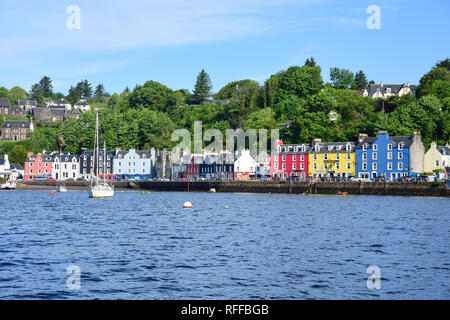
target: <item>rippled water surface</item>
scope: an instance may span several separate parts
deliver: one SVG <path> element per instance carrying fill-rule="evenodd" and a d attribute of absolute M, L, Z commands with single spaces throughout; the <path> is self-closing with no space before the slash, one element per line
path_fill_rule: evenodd
<path fill-rule="evenodd" d="M 450 299 L 450 199 L 376 196 L 305 196 L 293 195 L 153 192 L 149 194 L 137 192 L 116 192 L 114 199 L 88 199 L 87 192 L 69 192 L 50 196 L 50 191 L 0 191 L 0 299 L 282 299 Z M 381 290 L 368 290 L 366 269 L 370 264 L 381 268 Z M 81 268 L 81 289 L 69 290 L 66 284 L 69 274 L 65 271 L 70 264 Z M 181 209 L 184 201 L 191 201 L 194 209 Z"/>

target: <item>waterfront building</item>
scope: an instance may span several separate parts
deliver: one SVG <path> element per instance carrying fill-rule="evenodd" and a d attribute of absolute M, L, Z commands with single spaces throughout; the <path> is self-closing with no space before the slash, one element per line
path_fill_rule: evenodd
<path fill-rule="evenodd" d="M 311 144 L 283 144 L 283 142 L 278 140 L 275 143 L 276 152 L 271 155 L 270 170 L 270 177 L 278 179 L 287 179 L 291 178 L 306 179 L 309 174 L 309 153 L 311 148 Z"/>
<path fill-rule="evenodd" d="M 1 140 L 20 141 L 26 140 L 28 133 L 34 131 L 34 126 L 32 121 L 9 120 L 3 121 L 1 132 Z"/>
<path fill-rule="evenodd" d="M 122 151 L 120 150 L 116 151 L 116 155 L 113 160 L 114 176 L 115 180 L 135 180 L 139 181 L 148 180 L 154 176 L 155 162 L 155 150 L 141 151 L 136 151 L 135 149 L 131 149 L 128 151 Z"/>
<path fill-rule="evenodd" d="M 203 155 L 201 154 L 193 154 L 192 153 L 190 162 L 186 165 L 186 178 L 189 180 L 198 180 L 200 177 L 200 164 L 202 164 L 203 160 Z"/>
<path fill-rule="evenodd" d="M 234 163 L 234 180 L 248 180 L 255 179 L 256 175 L 256 169 L 257 163 L 255 159 L 250 155 L 250 150 L 242 150 L 236 161 Z"/>
<path fill-rule="evenodd" d="M 387 131 L 380 131 L 377 137 L 369 137 L 365 134 L 360 134 L 355 151 L 356 167 L 356 175 L 361 178 L 373 179 L 381 177 L 392 181 L 406 176 L 415 175 L 423 172 L 424 154 L 424 148 L 419 132 L 414 132 L 413 136 L 389 136 Z"/>
<path fill-rule="evenodd" d="M 7 153 L 4 156 L 0 158 L 0 177 L 3 178 L 8 175 L 7 172 L 10 168 L 10 164 Z"/>
<path fill-rule="evenodd" d="M 94 163 L 94 151 L 83 151 L 79 158 L 80 168 L 80 173 L 79 177 L 86 180 L 91 180 L 91 175 L 96 175 L 100 178 L 104 178 L 110 180 L 114 180 L 113 165 L 113 160 L 115 155 L 115 151 L 106 151 L 106 158 L 104 158 L 104 154 L 103 150 L 99 150 L 96 160 L 98 159 L 98 170 Z"/>
<path fill-rule="evenodd" d="M 202 162 L 199 166 L 200 174 L 200 178 L 204 178 L 208 180 L 215 178 L 216 178 L 217 165 L 217 161 L 219 156 L 218 154 L 204 154 L 203 157 L 204 157 Z"/>
<path fill-rule="evenodd" d="M 171 170 L 171 159 L 170 154 L 167 150 L 163 150 L 161 151 L 156 151 L 155 164 L 155 178 L 160 179 L 168 179 L 170 178 Z"/>
<path fill-rule="evenodd" d="M 450 145 L 446 143 L 446 146 L 438 146 L 434 140 L 431 144 L 430 149 L 425 153 L 424 158 L 424 172 L 430 173 L 434 170 L 442 170 L 446 167 L 450 167 Z"/>
<path fill-rule="evenodd" d="M 79 178 L 80 168 L 79 155 L 74 155 L 67 152 L 59 153 L 53 156 L 53 164 L 52 177 L 56 180 L 64 180 L 71 179 L 75 180 Z"/>
<path fill-rule="evenodd" d="M 41 153 L 35 154 L 31 152 L 27 154 L 27 159 L 25 163 L 24 174 L 24 180 L 28 181 L 38 179 L 47 179 L 52 177 L 53 167 L 53 153 L 44 151 Z"/>
<path fill-rule="evenodd" d="M 308 167 L 309 176 L 311 176 L 316 178 L 321 177 L 331 178 L 336 177 L 341 178 L 345 177 L 347 178 L 355 176 L 355 142 L 322 142 L 321 139 L 314 139 L 309 152 L 308 157 L 309 162 Z"/>
<path fill-rule="evenodd" d="M 218 180 L 233 180 L 234 178 L 234 168 L 235 158 L 232 152 L 227 151 L 223 151 L 219 153 L 219 154 L 216 161 L 215 172 L 215 178 Z"/>

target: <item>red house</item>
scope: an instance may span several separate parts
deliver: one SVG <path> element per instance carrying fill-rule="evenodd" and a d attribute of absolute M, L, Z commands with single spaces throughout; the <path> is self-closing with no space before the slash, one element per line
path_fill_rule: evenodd
<path fill-rule="evenodd" d="M 38 177 L 44 179 L 51 178 L 52 173 L 53 159 L 53 154 L 49 152 L 44 152 L 43 154 L 39 153 L 35 155 L 35 154 L 31 152 L 27 154 L 27 159 L 25 163 L 24 174 L 24 179 L 27 181 L 34 180 Z"/>
<path fill-rule="evenodd" d="M 270 167 L 270 177 L 277 179 L 282 179 L 297 178 L 301 180 L 305 179 L 309 176 L 308 159 L 308 155 L 312 146 L 311 144 L 292 144 L 286 145 L 281 141 L 279 140 L 275 142 L 276 153 L 275 151 L 271 156 Z"/>
<path fill-rule="evenodd" d="M 199 154 L 193 154 L 191 158 L 190 164 L 186 164 L 186 178 L 189 180 L 198 180 L 200 176 L 200 164 L 202 164 L 203 160 L 203 155 Z"/>

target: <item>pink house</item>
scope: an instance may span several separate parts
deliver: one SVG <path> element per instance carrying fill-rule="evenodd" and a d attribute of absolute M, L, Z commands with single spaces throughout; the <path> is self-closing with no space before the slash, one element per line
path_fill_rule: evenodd
<path fill-rule="evenodd" d="M 52 172 L 53 160 L 53 154 L 48 152 L 44 152 L 43 154 L 39 153 L 35 155 L 35 154 L 31 152 L 27 154 L 27 159 L 25 163 L 24 174 L 24 179 L 27 181 L 35 180 L 36 177 L 51 177 Z"/>
<path fill-rule="evenodd" d="M 309 174 L 309 160 L 308 155 L 311 148 L 311 144 L 284 144 L 278 139 L 275 143 L 276 152 L 271 154 L 270 167 L 270 177 L 278 179 L 285 179 L 294 178 L 300 180 L 306 179 Z"/>

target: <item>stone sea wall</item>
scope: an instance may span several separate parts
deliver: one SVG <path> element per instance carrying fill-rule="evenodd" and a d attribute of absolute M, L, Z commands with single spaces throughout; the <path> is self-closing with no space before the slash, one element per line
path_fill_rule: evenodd
<path fill-rule="evenodd" d="M 240 181 L 218 182 L 209 181 L 191 182 L 170 181 L 128 182 L 119 181 L 121 182 L 114 182 L 115 189 L 119 191 L 124 190 L 169 191 L 209 192 L 212 188 L 219 192 L 256 193 L 311 194 L 335 194 L 338 192 L 346 192 L 350 195 L 389 195 L 412 196 L 431 196 L 450 197 L 450 190 L 444 185 L 439 185 L 431 183 L 415 184 L 390 183 L 376 182 L 319 182 L 315 183 L 299 182 L 282 182 L 270 181 L 266 182 L 256 181 Z M 17 190 L 54 190 L 56 186 L 55 182 L 49 181 L 24 181 L 17 184 Z M 88 186 L 88 182 L 82 181 L 69 181 L 65 183 L 69 190 L 85 190 Z"/>

